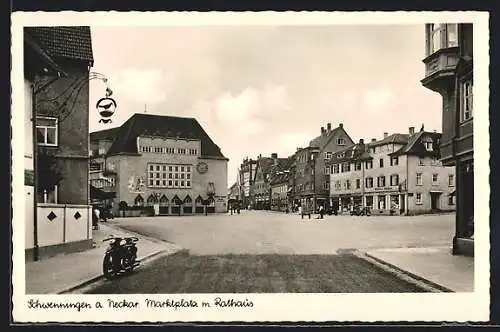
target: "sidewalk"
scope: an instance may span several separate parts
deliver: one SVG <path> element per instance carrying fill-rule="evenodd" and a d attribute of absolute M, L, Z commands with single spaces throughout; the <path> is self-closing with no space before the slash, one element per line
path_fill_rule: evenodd
<path fill-rule="evenodd" d="M 103 239 L 111 235 L 124 237 L 135 235 L 105 224 L 100 222 L 99 230 L 93 230 L 93 240 L 96 246 L 92 249 L 81 252 L 59 255 L 38 261 L 26 263 L 26 294 L 57 294 L 87 283 L 100 279 L 102 276 L 102 261 L 108 242 L 102 242 Z M 181 249 L 176 245 L 138 235 L 139 240 L 138 245 L 138 259 L 142 260 L 164 252 L 173 253 Z"/>
<path fill-rule="evenodd" d="M 365 252 L 366 255 L 380 262 L 389 266 L 403 271 L 411 276 L 415 276 L 429 281 L 453 292 L 474 292 L 474 257 L 457 256 L 451 255 L 451 248 L 447 247 L 429 247 L 427 248 L 408 248 L 378 249 Z"/>

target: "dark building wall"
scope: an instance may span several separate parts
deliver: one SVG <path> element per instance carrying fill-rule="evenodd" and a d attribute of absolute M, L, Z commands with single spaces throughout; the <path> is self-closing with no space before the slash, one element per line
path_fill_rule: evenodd
<path fill-rule="evenodd" d="M 53 156 L 63 179 L 58 183 L 58 202 L 66 204 L 88 204 L 89 200 L 88 193 L 88 167 L 89 145 L 89 95 L 88 72 L 83 68 L 68 70 L 69 77 L 59 78 L 36 95 L 37 116 L 49 116 L 58 118 L 58 147 L 39 146 L 39 154 L 45 153 Z M 41 78 L 43 82 L 47 82 L 52 78 Z"/>

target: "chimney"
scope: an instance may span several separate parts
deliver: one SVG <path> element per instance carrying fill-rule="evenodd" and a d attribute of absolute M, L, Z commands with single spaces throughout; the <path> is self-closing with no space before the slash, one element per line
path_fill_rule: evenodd
<path fill-rule="evenodd" d="M 278 161 L 278 155 L 277 153 L 273 153 L 272 152 L 271 157 L 273 160 L 274 165 L 277 165 Z"/>
<path fill-rule="evenodd" d="M 324 134 L 325 132 L 325 128 L 323 127 L 321 127 L 321 134 Z"/>
<path fill-rule="evenodd" d="M 412 135 L 413 135 L 415 131 L 415 127 L 409 127 L 409 134 Z"/>
<path fill-rule="evenodd" d="M 331 130 L 331 123 L 328 123 L 327 126 L 327 131 L 330 132 Z"/>
<path fill-rule="evenodd" d="M 376 138 L 372 138 L 371 140 L 372 144 L 374 142 L 376 142 Z"/>
<path fill-rule="evenodd" d="M 384 132 L 383 135 L 384 139 L 388 137 L 388 133 L 386 132 Z"/>
<path fill-rule="evenodd" d="M 339 127 L 342 128 L 343 128 L 343 123 L 339 123 Z"/>

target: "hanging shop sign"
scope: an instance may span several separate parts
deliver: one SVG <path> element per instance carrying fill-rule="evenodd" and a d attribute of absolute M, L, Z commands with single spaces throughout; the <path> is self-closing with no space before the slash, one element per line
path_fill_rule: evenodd
<path fill-rule="evenodd" d="M 117 106 L 116 101 L 108 96 L 105 97 L 100 99 L 99 99 L 97 103 L 96 102 L 96 107 L 101 117 L 101 118 L 98 123 L 103 123 L 107 124 L 112 122 L 111 118 L 113 115 L 115 111 Z"/>

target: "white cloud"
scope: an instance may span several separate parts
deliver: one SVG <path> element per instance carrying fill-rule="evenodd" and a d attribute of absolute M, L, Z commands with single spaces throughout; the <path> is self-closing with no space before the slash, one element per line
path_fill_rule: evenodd
<path fill-rule="evenodd" d="M 114 93 L 117 99 L 125 100 L 145 104 L 157 104 L 165 101 L 172 86 L 172 81 L 171 77 L 166 77 L 162 71 L 158 69 L 146 69 L 128 68 L 109 76 L 110 86 Z"/>
<path fill-rule="evenodd" d="M 392 99 L 393 95 L 392 91 L 387 88 L 383 87 L 381 88 L 377 88 L 366 90 L 364 93 L 364 102 L 366 107 L 368 111 L 377 111 L 387 106 Z"/>

